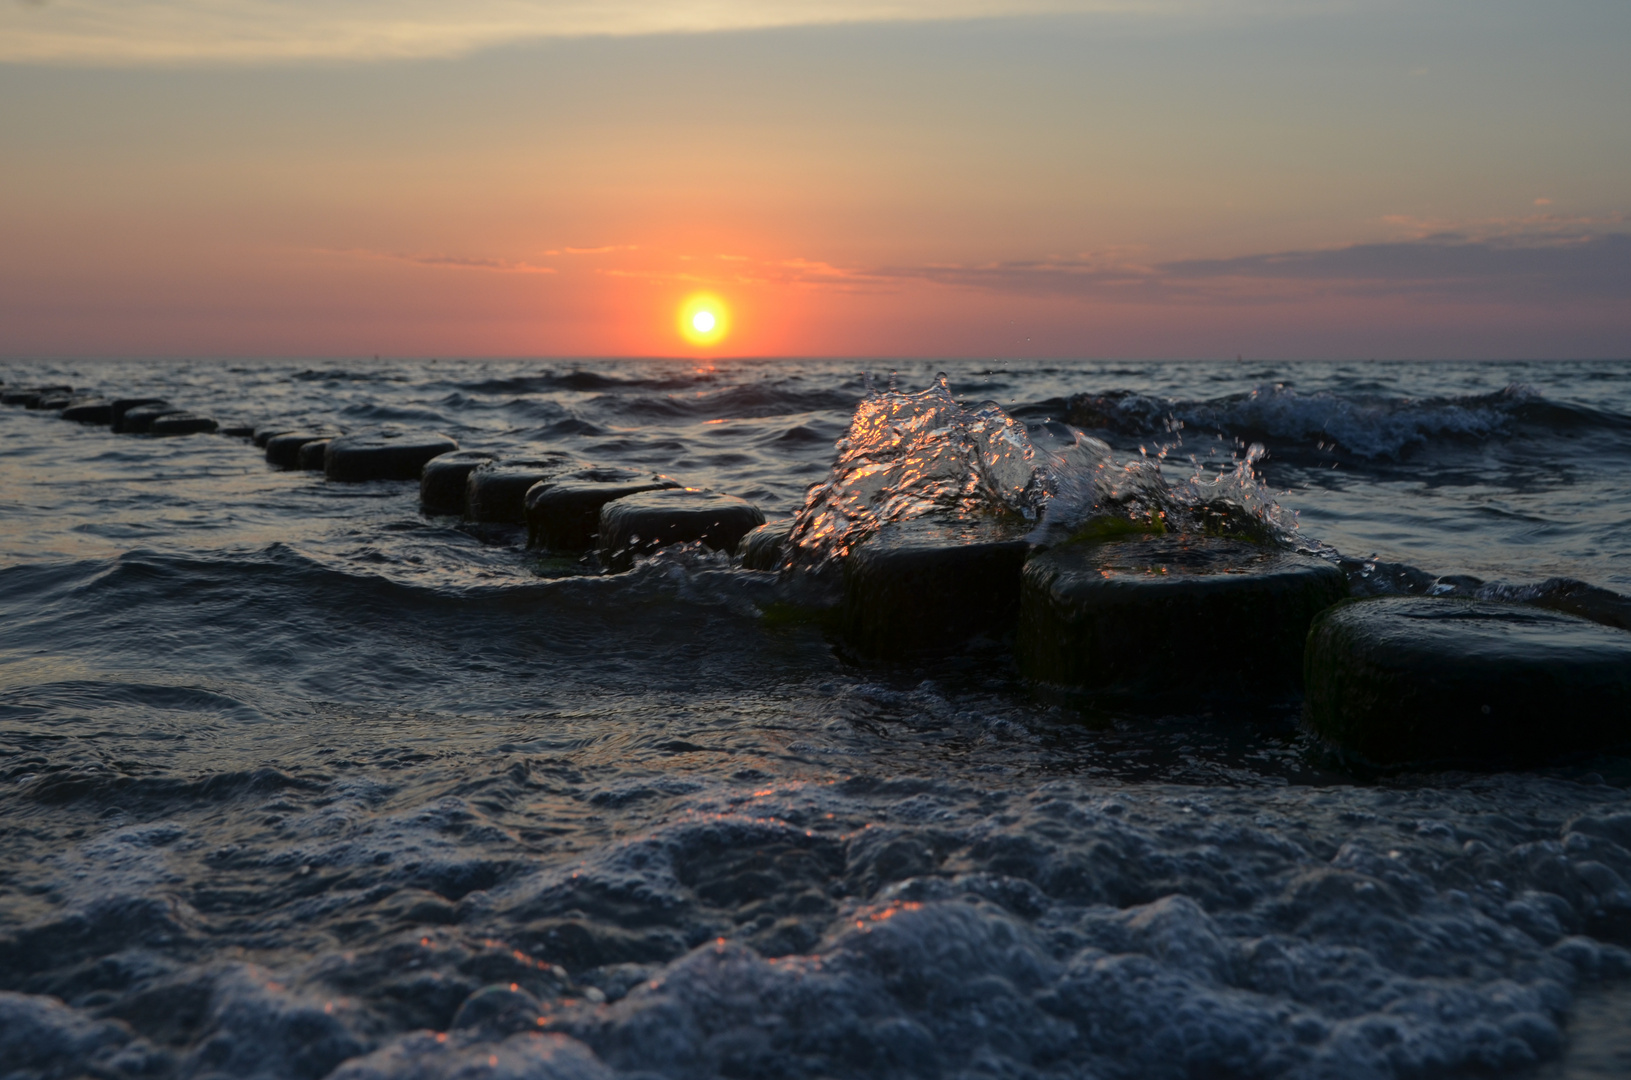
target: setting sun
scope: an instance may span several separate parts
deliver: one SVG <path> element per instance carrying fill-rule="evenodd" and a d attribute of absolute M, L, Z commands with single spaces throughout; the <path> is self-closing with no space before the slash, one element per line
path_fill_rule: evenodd
<path fill-rule="evenodd" d="M 728 311 L 723 302 L 717 297 L 710 294 L 697 294 L 690 297 L 682 304 L 679 315 L 679 330 L 683 338 L 689 343 L 696 346 L 709 346 L 717 344 L 723 340 L 729 329 Z"/>

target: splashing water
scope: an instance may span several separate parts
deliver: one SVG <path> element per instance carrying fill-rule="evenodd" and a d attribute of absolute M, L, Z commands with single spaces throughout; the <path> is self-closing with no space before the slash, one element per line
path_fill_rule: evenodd
<path fill-rule="evenodd" d="M 882 527 L 926 516 L 962 521 L 981 519 L 1028 524 L 1039 542 L 1057 542 L 1085 529 L 1107 535 L 1131 531 L 1238 535 L 1261 542 L 1292 543 L 1296 519 L 1272 499 L 1255 472 L 1266 451 L 1255 443 L 1209 479 L 1197 461 L 1193 475 L 1177 484 L 1168 483 L 1160 467 L 1168 449 L 1127 462 L 1117 461 L 1107 444 L 1071 427 L 1070 441 L 1054 451 L 1035 446 L 1023 425 L 991 400 L 968 409 L 954 400 L 943 372 L 929 388 L 916 393 L 871 388 L 856 410 L 827 480 L 811 489 L 791 531 L 787 565 L 813 569 L 844 556 Z"/>
<path fill-rule="evenodd" d="M 1256 467 L 1268 454 L 1263 446 L 1255 442 L 1209 477 L 1197 461 L 1192 475 L 1174 484 L 1167 480 L 1160 466 L 1166 452 L 1119 463 L 1102 442 L 1077 432 L 1075 444 L 1052 456 L 1044 521 L 1035 538 L 1041 542 L 1056 543 L 1073 536 L 1108 538 L 1131 531 L 1233 536 L 1261 543 L 1298 545 L 1295 514 L 1278 505 L 1260 479 Z"/>
<path fill-rule="evenodd" d="M 992 401 L 967 410 L 952 397 L 943 372 L 929 388 L 918 393 L 870 390 L 856 410 L 846 435 L 836 445 L 838 456 L 827 481 L 811 490 L 791 532 L 790 563 L 811 567 L 848 554 L 856 545 L 885 525 L 934 514 L 966 519 L 977 516 L 1010 518 L 1033 523 L 1039 520 L 1047 495 L 1045 471 L 1038 468 L 1038 453 L 1022 426 Z"/>

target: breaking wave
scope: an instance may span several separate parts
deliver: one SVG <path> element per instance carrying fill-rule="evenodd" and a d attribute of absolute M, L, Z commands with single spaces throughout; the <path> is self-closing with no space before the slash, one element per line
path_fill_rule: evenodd
<path fill-rule="evenodd" d="M 1063 404 L 1062 416 L 1075 427 L 1144 438 L 1168 430 L 1174 420 L 1199 430 L 1214 431 L 1244 440 L 1260 439 L 1341 450 L 1362 458 L 1395 458 L 1412 448 L 1443 440 L 1482 440 L 1528 426 L 1559 433 L 1593 430 L 1631 432 L 1631 417 L 1550 400 L 1528 384 L 1514 383 L 1495 393 L 1455 397 L 1413 398 L 1358 393 L 1300 392 L 1286 383 L 1273 383 L 1210 401 L 1182 401 L 1127 391 L 1076 394 Z"/>

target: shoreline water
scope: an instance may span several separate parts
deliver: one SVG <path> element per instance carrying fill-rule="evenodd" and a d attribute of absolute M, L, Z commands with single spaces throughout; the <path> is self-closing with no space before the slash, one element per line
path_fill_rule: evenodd
<path fill-rule="evenodd" d="M 1246 717 L 1083 718 L 1031 697 L 1001 663 L 890 671 L 844 664 L 813 624 L 770 625 L 775 582 L 710 558 L 659 559 L 619 578 L 546 580 L 514 534 L 420 516 L 411 484 L 347 488 L 268 469 L 255 449 L 224 439 L 135 440 L 8 408 L 0 411 L 0 816 L 16 858 L 0 886 L 7 1020 L 57 1056 L 121 1075 L 321 1075 L 353 1058 L 360 1075 L 443 1074 L 458 1055 L 545 1054 L 498 1019 L 454 1028 L 453 1051 L 411 1041 L 417 1027 L 446 1030 L 481 986 L 517 984 L 531 1029 L 565 1034 L 613 1069 L 679 1075 L 759 1073 L 1124 1075 L 1184 1044 L 1183 1068 L 1245 1067 L 1291 1076 L 1339 1063 L 1380 1076 L 1483 1068 L 1513 1075 L 1558 1055 L 1572 1001 L 1619 993 L 1631 971 L 1609 871 L 1624 880 L 1631 769 L 1613 755 L 1529 773 L 1352 777 L 1321 758 L 1289 711 Z M 1366 365 L 1060 365 L 1025 371 L 951 366 L 958 398 L 993 397 L 1027 422 L 1070 412 L 1122 454 L 1157 453 L 1177 415 L 1187 451 L 1219 464 L 1249 435 L 1268 445 L 1264 475 L 1305 532 L 1358 559 L 1519 586 L 1562 575 L 1628 593 L 1625 459 L 1631 455 L 1631 367 L 1609 364 L 1409 366 L 1391 387 Z M 10 365 L 0 378 L 62 378 L 159 393 L 222 418 L 445 428 L 468 447 L 565 450 L 598 464 L 658 469 L 789 513 L 820 478 L 864 385 L 851 362 L 723 365 L 702 373 L 643 362 L 580 365 L 470 362 L 306 373 L 299 365 Z"/>

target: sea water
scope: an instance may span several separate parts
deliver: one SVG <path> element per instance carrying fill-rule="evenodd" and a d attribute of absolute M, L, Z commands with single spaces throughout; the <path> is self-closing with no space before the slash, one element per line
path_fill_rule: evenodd
<path fill-rule="evenodd" d="M 1631 761 L 1609 754 L 1501 773 L 1356 772 L 1302 734 L 1294 708 L 1246 714 L 1085 715 L 1033 697 L 999 655 L 885 669 L 848 664 L 824 635 L 807 571 L 753 573 L 702 549 L 667 552 L 620 576 L 525 549 L 522 530 L 422 515 L 413 483 L 339 484 L 270 468 L 248 443 L 220 436 L 144 439 L 5 407 L 0 427 L 0 1077 L 1196 1077 L 1617 1076 L 1631 1069 Z M 229 422 L 434 430 L 506 456 L 560 450 L 587 464 L 654 469 L 809 524 L 813 565 L 884 517 L 984 502 L 1045 527 L 1050 514 L 1200 512 L 1224 503 L 1346 568 L 1356 590 L 1533 597 L 1575 582 L 1631 594 L 1631 364 L 916 363 L 865 375 L 863 362 L 734 362 L 10 363 L 2 379 L 155 395 Z M 956 429 L 968 468 L 867 480 L 842 474 L 854 420 L 881 417 L 911 440 L 907 412 Z M 1215 649 L 1251 648 L 1245 626 Z"/>

